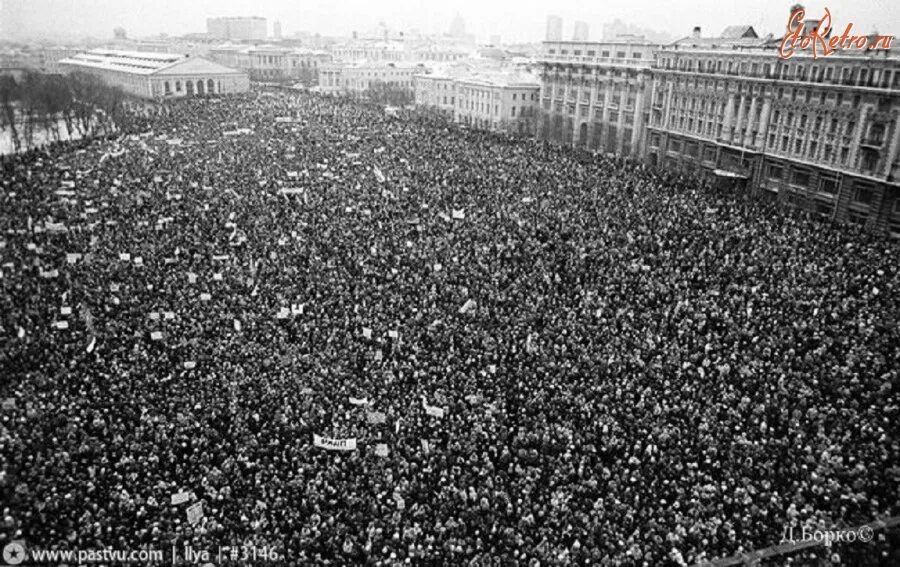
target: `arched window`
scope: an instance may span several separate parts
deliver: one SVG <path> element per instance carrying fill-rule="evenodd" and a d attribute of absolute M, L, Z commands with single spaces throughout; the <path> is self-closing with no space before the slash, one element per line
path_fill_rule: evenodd
<path fill-rule="evenodd" d="M 209 78 L 207 82 L 207 94 L 211 94 L 215 92 L 215 87 L 213 79 Z"/>
<path fill-rule="evenodd" d="M 166 95 L 172 94 L 171 93 L 171 88 L 170 83 L 169 81 L 165 81 L 164 86 L 164 90 Z"/>

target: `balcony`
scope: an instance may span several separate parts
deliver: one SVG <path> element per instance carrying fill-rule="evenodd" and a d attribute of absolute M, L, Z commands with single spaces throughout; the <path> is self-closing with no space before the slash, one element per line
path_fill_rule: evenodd
<path fill-rule="evenodd" d="M 863 138 L 860 143 L 861 146 L 872 149 L 879 149 L 883 147 L 884 143 L 884 136 L 868 136 L 870 137 Z"/>

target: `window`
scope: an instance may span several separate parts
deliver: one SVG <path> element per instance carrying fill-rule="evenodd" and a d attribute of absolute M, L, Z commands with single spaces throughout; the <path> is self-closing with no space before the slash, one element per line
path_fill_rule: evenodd
<path fill-rule="evenodd" d="M 820 181 L 819 187 L 819 191 L 831 195 L 836 195 L 838 187 L 837 180 L 831 177 L 823 177 Z"/>
<path fill-rule="evenodd" d="M 781 180 L 783 177 L 783 169 L 780 165 L 772 164 L 768 167 L 768 178 L 775 180 Z"/>
<path fill-rule="evenodd" d="M 616 58 L 622 59 L 626 58 L 626 52 L 617 52 L 616 54 Z"/>
<path fill-rule="evenodd" d="M 516 108 L 517 107 L 513 106 L 511 108 L 511 116 L 514 117 L 515 117 L 516 113 Z"/>
<path fill-rule="evenodd" d="M 809 186 L 810 179 L 810 175 L 808 171 L 804 170 L 797 170 L 794 171 L 791 183 L 798 186 L 805 188 Z"/>

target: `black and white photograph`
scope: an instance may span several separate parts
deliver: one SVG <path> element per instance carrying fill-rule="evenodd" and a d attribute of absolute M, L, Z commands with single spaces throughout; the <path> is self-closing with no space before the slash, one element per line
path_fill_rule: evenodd
<path fill-rule="evenodd" d="M 900 141 L 900 3 L 890 0 L 611 0 L 600 2 L 513 0 L 0 0 L 0 565 L 118 566 L 815 567 L 900 567 Z"/>

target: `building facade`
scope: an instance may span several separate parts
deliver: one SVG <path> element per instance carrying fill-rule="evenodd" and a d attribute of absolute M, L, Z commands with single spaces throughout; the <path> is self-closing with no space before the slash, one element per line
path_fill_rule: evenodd
<path fill-rule="evenodd" d="M 651 81 L 651 65 L 658 46 L 640 38 L 629 37 L 613 41 L 595 42 L 544 42 L 543 52 L 538 59 L 541 71 L 540 105 L 537 126 L 538 139 L 567 145 L 642 158 L 649 108 L 646 93 Z"/>
<path fill-rule="evenodd" d="M 504 73 L 469 77 L 458 80 L 456 89 L 457 93 L 454 120 L 458 123 L 480 129 L 505 133 L 511 135 L 533 136 L 535 132 L 538 100 L 540 85 L 537 79 L 530 76 Z"/>
<path fill-rule="evenodd" d="M 454 117 L 456 106 L 456 77 L 448 74 L 436 73 L 432 74 L 416 74 L 413 78 L 416 105 L 436 110 L 449 117 Z"/>
<path fill-rule="evenodd" d="M 473 128 L 524 136 L 533 136 L 535 132 L 540 84 L 536 77 L 526 74 L 507 71 L 483 71 L 477 72 L 467 69 L 451 69 L 429 73 L 421 72 L 414 76 L 415 104 L 420 107 L 431 108 L 451 118 L 456 122 Z"/>
<path fill-rule="evenodd" d="M 183 55 L 147 52 L 133 52 L 98 49 L 74 55 L 58 62 L 63 73 L 82 72 L 97 76 L 109 85 L 120 87 L 127 93 L 142 98 L 162 98 L 217 94 L 231 94 L 249 91 L 249 77 L 241 71 L 229 68 L 199 57 L 191 57 Z"/>
<path fill-rule="evenodd" d="M 545 41 L 563 41 L 562 32 L 563 22 L 561 17 L 554 15 L 547 16 Z"/>
<path fill-rule="evenodd" d="M 373 62 L 359 63 L 331 62 L 320 66 L 318 91 L 328 94 L 361 94 L 377 85 L 383 85 L 399 89 L 408 92 L 409 96 L 413 98 L 413 76 L 421 71 L 422 67 L 415 65 L 396 63 Z"/>
<path fill-rule="evenodd" d="M 748 191 L 831 219 L 856 223 L 880 232 L 890 232 L 900 236 L 900 70 L 900 59 L 886 51 L 845 51 L 817 59 L 803 50 L 787 61 L 778 56 L 779 39 L 759 38 L 745 29 L 728 28 L 719 38 L 701 38 L 698 33 L 658 50 L 652 74 L 651 107 L 647 153 L 647 163 L 699 173 L 726 187 Z"/>

